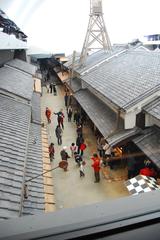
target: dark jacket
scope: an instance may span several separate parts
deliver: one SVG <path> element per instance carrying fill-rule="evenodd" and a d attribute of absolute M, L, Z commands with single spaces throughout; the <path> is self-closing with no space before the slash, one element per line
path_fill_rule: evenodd
<path fill-rule="evenodd" d="M 61 137 L 62 135 L 62 129 L 58 126 L 57 128 L 56 126 L 55 133 L 57 138 Z"/>
<path fill-rule="evenodd" d="M 70 159 L 70 157 L 66 151 L 64 150 L 63 149 L 60 153 L 62 160 L 68 160 L 69 157 Z"/>

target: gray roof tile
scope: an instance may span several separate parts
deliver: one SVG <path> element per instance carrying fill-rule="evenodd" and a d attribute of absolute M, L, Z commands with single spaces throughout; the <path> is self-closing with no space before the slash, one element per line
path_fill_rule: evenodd
<path fill-rule="evenodd" d="M 19 59 L 15 59 L 11 60 L 4 65 L 7 65 L 17 69 L 27 73 L 33 75 L 35 74 L 36 68 L 35 66 L 24 61 Z"/>
<path fill-rule="evenodd" d="M 158 97 L 158 98 L 154 100 L 147 105 L 143 108 L 145 112 L 146 112 L 152 116 L 158 119 L 159 121 L 160 119 L 160 97 Z"/>
<path fill-rule="evenodd" d="M 26 181 L 33 177 L 35 177 L 43 172 L 42 161 L 42 152 L 41 131 L 41 126 L 33 123 L 30 125 L 29 142 L 29 143 L 27 155 L 27 161 L 25 179 Z M 25 214 L 27 208 L 27 213 L 33 213 L 33 209 L 39 209 L 43 210 L 45 209 L 44 202 L 44 187 L 43 176 L 41 176 L 31 181 L 27 182 L 28 190 L 28 198 L 24 200 L 24 204 L 23 213 Z M 42 190 L 40 192 L 39 188 L 40 189 Z M 37 155 L 37 151 L 38 149 L 38 153 Z M 37 195 L 37 197 L 33 196 Z M 31 162 L 32 166 L 30 164 Z M 36 166 L 39 165 L 39 167 Z M 34 162 L 33 160 L 34 157 Z M 38 184 L 38 189 L 37 187 Z M 33 192 L 31 191 L 34 190 Z"/>
<path fill-rule="evenodd" d="M 14 69 L 7 67 L 3 67 L 1 68 L 0 69 L 0 89 L 5 90 L 5 91 L 13 94 L 24 98 L 31 101 L 33 89 L 33 81 L 32 77 Z"/>
<path fill-rule="evenodd" d="M 40 93 L 37 93 L 33 92 L 31 104 L 32 104 L 32 122 L 34 123 L 41 124 L 41 104 Z"/>
<path fill-rule="evenodd" d="M 87 74 L 81 77 L 85 81 L 98 91 L 100 92 L 107 98 L 118 106 L 126 110 L 146 97 L 154 93 L 160 89 L 160 54 L 153 52 L 128 50 L 124 53 L 107 61 L 95 68 Z"/>
<path fill-rule="evenodd" d="M 66 82 L 70 87 L 73 91 L 74 92 L 75 92 L 81 89 L 81 80 L 78 78 L 76 77 L 70 80 L 68 79 Z"/>
<path fill-rule="evenodd" d="M 74 95 L 76 99 L 80 104 L 90 118 L 94 123 L 104 137 L 107 137 L 110 133 L 114 131 L 116 127 L 116 119 L 117 117 L 115 112 L 114 112 L 110 109 L 100 100 L 87 90 L 80 90 Z M 123 127 L 123 123 L 122 118 L 120 122 L 120 126 L 121 128 Z"/>
<path fill-rule="evenodd" d="M 5 198 L 6 202 L 10 201 L 10 207 L 4 210 L 4 204 L 0 203 L 0 217 L 1 219 L 5 218 L 18 216 L 18 211 L 19 207 L 24 168 L 24 164 L 26 153 L 27 142 L 27 137 L 29 133 L 29 127 L 31 111 L 31 106 L 23 104 L 12 99 L 0 95 L 0 140 L 1 138 L 0 145 L 0 183 L 1 189 L 1 193 Z M 15 206 L 15 201 L 17 203 Z M 0 198 L 2 199 L 2 195 Z"/>
<path fill-rule="evenodd" d="M 126 50 L 128 47 L 128 45 L 115 45 L 112 47 L 112 51 L 108 52 L 107 50 L 107 52 L 103 50 L 98 51 L 88 56 L 86 60 L 85 65 L 80 67 L 78 66 L 77 66 L 79 62 L 80 56 L 77 55 L 76 59 L 74 64 L 75 66 L 74 70 L 80 74 L 82 74 L 87 71 L 91 68 L 108 58 L 116 54 L 117 54 L 122 51 Z M 64 64 L 67 67 L 72 67 L 72 56 L 71 56 L 69 61 Z"/>
<path fill-rule="evenodd" d="M 146 155 L 160 168 L 160 128 L 154 126 L 145 130 L 144 130 L 142 135 L 133 139 L 133 141 L 144 153 Z"/>

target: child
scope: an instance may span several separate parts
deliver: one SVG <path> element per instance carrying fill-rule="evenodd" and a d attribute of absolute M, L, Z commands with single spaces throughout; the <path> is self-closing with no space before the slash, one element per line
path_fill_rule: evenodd
<path fill-rule="evenodd" d="M 80 163 L 80 170 L 79 168 L 80 174 L 80 178 L 83 177 L 85 177 L 84 168 L 85 162 L 84 161 Z"/>
<path fill-rule="evenodd" d="M 74 152 L 75 161 L 79 167 L 80 167 L 80 166 L 82 162 L 83 161 L 81 156 L 79 156 L 81 155 L 76 152 Z"/>
<path fill-rule="evenodd" d="M 72 143 L 70 147 L 71 152 L 71 156 L 74 157 L 74 153 L 76 152 L 76 147 L 75 143 Z"/>

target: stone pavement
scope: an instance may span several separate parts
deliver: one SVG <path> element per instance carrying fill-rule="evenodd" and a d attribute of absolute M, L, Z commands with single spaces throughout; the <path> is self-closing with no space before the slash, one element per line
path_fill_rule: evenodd
<path fill-rule="evenodd" d="M 79 173 L 79 169 L 72 157 L 67 161 L 69 162 L 68 171 L 66 172 L 59 168 L 52 172 L 53 174 L 53 181 L 56 204 L 56 209 L 67 208 L 75 207 L 98 202 L 105 201 L 112 199 L 122 197 L 130 195 L 129 194 L 124 184 L 124 180 L 126 176 L 124 170 L 119 169 L 117 170 L 111 170 L 108 168 L 102 169 L 101 174 L 101 179 L 100 183 L 94 183 L 94 175 L 93 170 L 91 166 L 92 162 L 91 163 L 90 157 L 94 151 L 96 153 L 96 140 L 94 135 L 92 131 L 89 127 L 85 126 L 83 130 L 85 142 L 87 146 L 86 150 L 84 152 L 84 160 L 86 161 L 85 170 L 85 177 L 80 179 Z M 49 143 L 52 142 L 55 144 L 55 158 L 52 164 L 52 167 L 56 167 L 61 159 L 60 152 L 63 146 L 67 146 L 67 151 L 71 157 L 70 148 L 71 143 L 76 141 L 76 126 L 74 122 L 68 122 L 66 110 L 64 104 L 64 94 L 62 86 L 57 86 L 58 93 L 57 96 L 50 94 L 46 93 L 46 89 L 47 88 L 43 87 L 43 94 L 41 102 L 42 115 L 42 119 L 48 129 L 48 133 Z M 45 116 L 45 110 L 46 106 L 50 108 L 52 112 L 58 112 L 62 107 L 65 115 L 64 124 L 64 128 L 62 140 L 62 144 L 60 147 L 57 143 L 57 140 L 55 136 L 55 130 L 57 123 L 57 115 L 52 114 L 51 120 L 51 124 L 48 125 Z"/>

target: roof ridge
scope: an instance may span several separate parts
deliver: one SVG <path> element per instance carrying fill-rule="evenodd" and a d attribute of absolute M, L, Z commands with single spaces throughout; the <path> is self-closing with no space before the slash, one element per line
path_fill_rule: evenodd
<path fill-rule="evenodd" d="M 124 49 L 126 50 L 122 50 L 121 52 L 116 53 L 113 55 L 101 61 L 95 65 L 91 67 L 82 73 L 81 76 L 84 76 L 87 72 L 87 74 L 92 70 L 97 67 L 106 62 L 113 58 L 118 56 L 128 51 L 130 49 Z"/>

